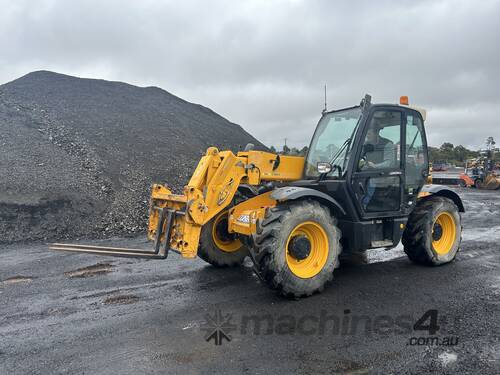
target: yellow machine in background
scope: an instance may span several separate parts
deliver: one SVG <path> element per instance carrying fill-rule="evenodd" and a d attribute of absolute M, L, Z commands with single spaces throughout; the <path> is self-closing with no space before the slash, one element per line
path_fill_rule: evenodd
<path fill-rule="evenodd" d="M 474 187 L 479 189 L 494 190 L 500 189 L 500 176 L 497 175 L 498 170 L 491 159 L 484 157 L 480 157 L 478 158 L 466 160 L 465 165 L 464 173 L 459 176 L 459 184 L 464 187 Z"/>

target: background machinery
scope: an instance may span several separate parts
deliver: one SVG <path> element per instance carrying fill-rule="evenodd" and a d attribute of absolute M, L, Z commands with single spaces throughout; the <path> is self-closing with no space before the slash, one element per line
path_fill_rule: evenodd
<path fill-rule="evenodd" d="M 486 156 L 481 156 L 481 157 L 466 160 L 465 165 L 464 173 L 459 176 L 459 184 L 463 187 L 474 187 L 480 189 L 495 190 L 500 189 L 500 178 L 497 174 L 498 170 L 495 165 L 492 159 Z"/>
<path fill-rule="evenodd" d="M 294 297 L 306 296 L 322 290 L 332 278 L 341 252 L 354 256 L 372 248 L 392 248 L 402 240 L 405 252 L 413 262 L 428 265 L 441 265 L 454 260 L 460 245 L 462 201 L 456 193 L 443 186 L 426 184 L 429 173 L 427 146 L 424 127 L 425 111 L 408 106 L 408 97 L 401 97 L 400 104 L 372 104 L 370 95 L 366 95 L 359 105 L 323 113 L 314 134 L 306 157 L 282 155 L 253 150 L 251 145 L 236 154 L 210 147 L 202 158 L 182 194 L 174 194 L 164 185 L 152 185 L 148 237 L 155 242 L 153 250 L 132 249 L 64 244 L 52 244 L 51 249 L 140 258 L 163 259 L 172 251 L 186 258 L 198 257 L 215 266 L 238 266 L 248 256 L 252 259 L 255 271 L 263 282 L 283 295 Z"/>

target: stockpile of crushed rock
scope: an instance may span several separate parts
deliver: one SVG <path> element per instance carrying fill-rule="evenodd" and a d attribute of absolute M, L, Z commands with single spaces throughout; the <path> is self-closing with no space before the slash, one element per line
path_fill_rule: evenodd
<path fill-rule="evenodd" d="M 139 233 L 145 231 L 150 187 L 152 183 L 166 183 L 174 190 L 179 192 L 188 180 L 204 150 L 211 145 L 236 151 L 250 142 L 262 149 L 263 145 L 239 126 L 230 122 L 208 108 L 188 102 L 156 87 L 142 88 L 119 82 L 78 78 L 40 70 L 0 86 L 0 243 L 40 240 L 44 241 L 84 237 L 104 237 Z"/>

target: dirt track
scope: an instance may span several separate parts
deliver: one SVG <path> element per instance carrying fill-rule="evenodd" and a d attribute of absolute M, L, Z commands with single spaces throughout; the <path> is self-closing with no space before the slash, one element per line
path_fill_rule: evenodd
<path fill-rule="evenodd" d="M 468 211 L 464 216 L 464 238 L 461 251 L 453 264 L 436 268 L 420 267 L 409 262 L 398 249 L 382 254 L 376 251 L 369 255 L 376 263 L 337 270 L 333 282 L 323 294 L 297 301 L 283 300 L 261 285 L 248 266 L 241 269 L 215 269 L 198 260 L 183 260 L 174 254 L 166 261 L 145 261 L 50 252 L 41 244 L 3 247 L 0 260 L 0 373 L 134 373 L 221 373 L 225 372 L 330 374 L 335 373 L 429 373 L 435 371 L 447 373 L 496 373 L 500 365 L 499 321 L 500 261 L 497 242 L 500 225 L 500 194 L 493 192 L 462 191 Z M 223 329 L 233 339 L 218 346 L 203 337 L 209 333 L 206 314 L 214 315 L 218 311 L 232 316 Z M 413 325 L 426 310 L 437 309 L 439 330 L 433 335 L 441 345 L 445 339 L 458 340 L 455 346 L 434 345 L 427 331 L 413 331 Z M 116 239 L 99 243 L 148 247 L 144 240 Z M 339 332 L 333 327 L 335 319 L 339 320 Z M 259 331 L 255 325 L 256 319 L 262 323 Z"/>

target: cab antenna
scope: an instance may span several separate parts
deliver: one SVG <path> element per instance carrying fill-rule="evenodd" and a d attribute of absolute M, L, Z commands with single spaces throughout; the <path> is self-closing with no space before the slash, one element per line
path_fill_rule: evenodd
<path fill-rule="evenodd" d="M 324 108 L 322 112 L 323 114 L 327 112 L 327 86 L 325 82 L 324 89 Z"/>

